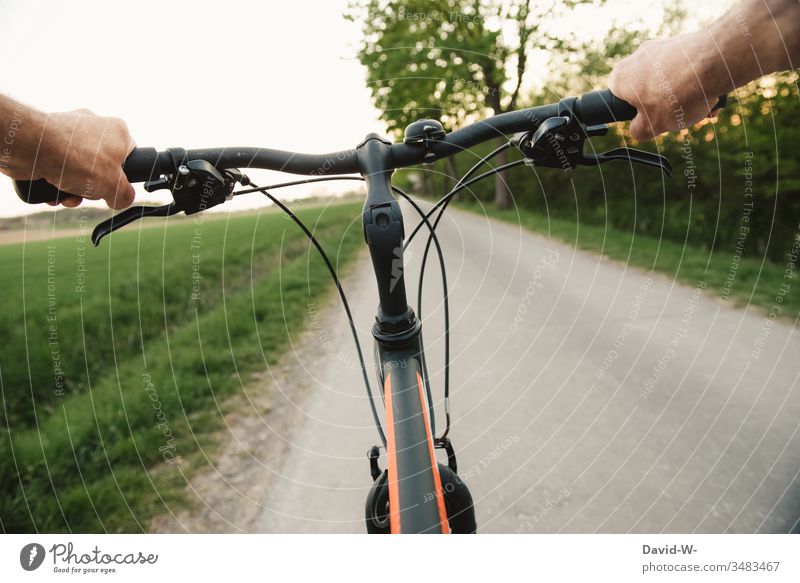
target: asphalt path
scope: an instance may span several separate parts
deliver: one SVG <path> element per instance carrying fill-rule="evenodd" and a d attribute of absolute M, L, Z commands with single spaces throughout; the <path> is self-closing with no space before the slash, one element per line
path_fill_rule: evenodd
<path fill-rule="evenodd" d="M 800 518 L 800 336 L 790 322 L 771 320 L 764 309 L 733 308 L 716 298 L 699 282 L 694 286 L 677 284 L 667 276 L 650 273 L 475 214 L 453 210 L 438 229 L 447 260 L 452 324 L 451 388 L 453 421 L 451 435 L 459 460 L 459 471 L 474 495 L 479 532 L 741 532 L 797 532 Z M 377 439 L 342 308 L 334 304 L 310 309 L 308 345 L 296 348 L 298 370 L 307 374 L 308 395 L 294 403 L 290 385 L 281 389 L 281 397 L 292 403 L 298 420 L 281 435 L 286 451 L 274 465 L 252 530 L 263 532 L 363 532 L 363 503 L 371 483 L 366 451 Z M 439 430 L 444 416 L 441 399 L 443 354 L 441 282 L 434 255 L 427 270 L 423 310 L 424 333 Z M 378 298 L 366 255 L 345 282 L 368 361 L 372 356 L 370 329 Z M 414 305 L 422 246 L 415 245 L 407 258 L 407 279 Z M 407 225 L 414 218 L 405 208 Z"/>

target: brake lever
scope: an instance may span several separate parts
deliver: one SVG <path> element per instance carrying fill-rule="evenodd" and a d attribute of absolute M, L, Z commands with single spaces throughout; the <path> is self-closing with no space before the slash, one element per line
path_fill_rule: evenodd
<path fill-rule="evenodd" d="M 622 147 L 598 154 L 585 154 L 583 145 L 591 137 L 607 135 L 608 125 L 585 126 L 574 114 L 574 99 L 566 99 L 559 103 L 559 114 L 546 119 L 534 130 L 517 134 L 511 140 L 523 154 L 528 165 L 554 168 L 573 169 L 577 166 L 594 166 L 615 160 L 626 160 L 630 162 L 661 169 L 667 176 L 671 176 L 672 166 L 666 157 L 645 151 Z"/>
<path fill-rule="evenodd" d="M 94 246 L 98 246 L 101 239 L 112 232 L 144 217 L 164 217 L 171 216 L 183 210 L 174 203 L 157 207 L 149 206 L 133 206 L 96 225 L 91 235 L 91 239 Z"/>
<path fill-rule="evenodd" d="M 584 155 L 578 163 L 582 165 L 598 165 L 610 161 L 617 160 L 621 160 L 661 169 L 668 177 L 671 177 L 673 168 L 669 160 L 665 157 L 658 154 L 636 149 L 624 147 L 620 147 L 597 155 Z"/>
<path fill-rule="evenodd" d="M 230 200 L 236 183 L 244 185 L 250 184 L 249 178 L 236 169 L 219 170 L 207 161 L 201 160 L 193 160 L 177 165 L 176 173 L 163 175 L 157 179 L 146 183 L 144 187 L 149 193 L 165 188 L 173 194 L 173 202 L 167 205 L 157 207 L 147 206 L 130 207 L 96 226 L 92 234 L 92 242 L 96 247 L 103 237 L 137 220 L 147 217 L 167 217 L 182 212 L 189 216 Z"/>

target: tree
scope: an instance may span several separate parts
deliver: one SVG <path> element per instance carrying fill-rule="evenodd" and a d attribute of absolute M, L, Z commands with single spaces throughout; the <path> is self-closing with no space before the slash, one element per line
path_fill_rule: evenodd
<path fill-rule="evenodd" d="M 366 68 L 368 82 L 376 106 L 393 137 L 400 137 L 406 125 L 423 117 L 438 118 L 450 132 L 474 119 L 518 108 L 529 56 L 533 50 L 562 51 L 570 47 L 571 33 L 558 34 L 552 25 L 579 5 L 592 0 L 559 0 L 550 4 L 522 0 L 361 0 L 351 6 L 347 17 L 361 24 L 364 36 L 359 49 L 359 59 Z M 510 193 L 503 177 L 498 175 L 495 184 L 495 204 L 502 209 L 510 204 Z M 502 164 L 505 160 L 498 156 L 497 163 Z"/>
<path fill-rule="evenodd" d="M 686 0 L 672 0 L 663 6 L 663 17 L 656 27 L 646 22 L 640 14 L 628 14 L 613 18 L 608 27 L 600 27 L 601 35 L 593 35 L 583 41 L 572 43 L 569 51 L 562 51 L 558 58 L 550 61 L 546 87 L 547 91 L 535 97 L 547 102 L 560 95 L 577 95 L 590 90 L 605 88 L 607 78 L 619 60 L 633 53 L 646 38 L 673 36 L 682 32 L 686 27 L 689 10 Z"/>

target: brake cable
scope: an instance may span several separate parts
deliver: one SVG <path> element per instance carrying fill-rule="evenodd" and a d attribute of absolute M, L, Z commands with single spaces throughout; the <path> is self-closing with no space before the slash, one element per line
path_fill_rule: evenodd
<path fill-rule="evenodd" d="M 449 433 L 451 422 L 449 391 L 449 366 L 450 362 L 449 323 L 449 301 L 444 266 L 442 262 L 442 275 L 445 288 L 443 304 L 445 324 L 445 337 L 444 404 L 446 420 L 446 426 L 444 431 L 437 441 L 444 442 Z M 420 318 L 422 318 L 422 293 L 426 263 L 432 239 L 435 235 L 435 231 L 452 197 L 443 204 L 432 226 L 429 225 L 430 234 L 424 251 L 420 268 L 418 287 L 417 310 Z M 509 141 L 499 147 L 481 159 L 466 172 L 457 182 L 451 191 L 457 189 L 483 165 L 505 150 L 513 144 Z M 413 231 L 406 244 L 407 246 L 421 225 L 422 220 Z M 425 216 L 423 220 L 427 223 L 431 214 Z M 436 239 L 436 247 L 440 245 Z"/>
<path fill-rule="evenodd" d="M 468 177 L 476 172 L 479 167 L 513 145 L 510 141 L 499 147 L 477 162 L 457 183 L 451 190 L 440 199 L 426 215 L 427 219 L 431 217 L 435 211 L 441 207 L 446 208 L 451 198 L 456 194 L 465 188 L 483 179 L 502 171 L 519 165 L 524 164 L 524 160 L 517 160 L 492 169 L 467 182 L 465 182 Z M 411 242 L 421 226 L 420 222 L 414 229 L 406 242 L 407 247 Z M 437 218 L 434 228 L 439 223 Z"/>
<path fill-rule="evenodd" d="M 382 443 L 386 446 L 386 438 L 375 406 L 373 393 L 369 380 L 361 347 L 348 301 L 335 268 L 319 242 L 314 235 L 302 221 L 300 218 L 267 190 L 271 188 L 277 188 L 291 184 L 258 187 L 253 183 L 254 189 L 247 189 L 251 192 L 261 192 L 293 220 L 300 228 L 316 249 L 326 266 L 334 282 L 344 309 L 355 345 L 363 377 L 368 395 L 373 418 Z M 235 194 L 244 194 L 242 191 Z"/>
<path fill-rule="evenodd" d="M 519 160 L 491 169 L 470 180 L 465 180 L 484 163 L 509 147 L 512 143 L 508 143 L 498 148 L 474 165 L 447 194 L 442 197 L 427 214 L 406 193 L 396 186 L 392 186 L 392 190 L 408 201 L 421 218 L 404 245 L 404 250 L 424 223 L 427 226 L 430 234 L 421 269 L 418 298 L 418 308 L 421 313 L 421 288 L 424 276 L 424 269 L 431 240 L 435 244 L 442 274 L 445 318 L 445 376 L 444 399 L 446 419 L 446 427 L 444 433 L 435 441 L 444 442 L 450 428 L 449 385 L 449 305 L 444 258 L 435 230 L 446 208 L 457 193 L 483 179 L 526 162 Z M 287 207 L 268 190 L 304 184 L 336 180 L 366 181 L 362 176 L 333 176 L 297 180 L 260 187 L 251 182 L 252 187 L 234 192 L 233 196 L 258 192 L 263 194 L 268 198 L 298 225 L 320 255 L 333 279 L 343 305 L 356 349 L 363 378 L 369 399 L 371 412 L 382 443 L 386 446 L 386 438 L 379 418 L 360 343 L 350 307 L 340 280 L 332 263 L 317 239 L 304 223 Z M 432 398 L 429 382 L 426 383 L 433 434 L 434 423 Z M 430 219 L 436 210 L 442 208 L 432 226 Z"/>
<path fill-rule="evenodd" d="M 318 252 L 332 277 L 343 305 L 356 349 L 363 378 L 369 399 L 372 415 L 382 442 L 386 446 L 386 440 L 375 405 L 374 396 L 368 376 L 361 346 L 358 338 L 352 313 L 342 285 L 335 268 L 319 242 L 307 226 L 287 207 L 268 191 L 284 187 L 310 183 L 334 180 L 343 180 L 364 181 L 364 177 L 346 176 L 322 177 L 299 180 L 260 187 L 251 182 L 252 188 L 237 191 L 232 194 L 237 195 L 259 192 L 266 196 L 299 226 Z M 393 190 L 410 203 L 415 210 L 430 229 L 436 246 L 443 277 L 445 298 L 447 293 L 443 254 L 438 239 L 422 209 L 402 190 L 393 186 Z M 432 427 L 435 427 L 433 413 L 432 397 L 426 373 L 426 383 Z"/>
<path fill-rule="evenodd" d="M 444 371 L 445 375 L 444 388 L 444 396 L 446 427 L 442 438 L 446 437 L 450 426 L 449 390 L 449 293 L 444 256 L 435 229 L 437 227 L 431 225 L 423 210 L 410 196 L 398 187 L 391 185 L 392 190 L 398 194 L 412 206 L 421 217 L 419 224 L 425 223 L 428 227 L 432 239 L 435 245 L 439 261 L 442 280 L 443 292 L 444 329 L 445 342 Z M 435 415 L 424 349 L 424 339 L 420 334 L 420 344 L 423 368 L 431 422 L 431 433 L 435 436 Z M 418 299 L 418 316 L 421 320 L 421 299 Z M 421 295 L 421 278 L 419 291 Z M 419 277 L 424 276 L 424 270 Z"/>
<path fill-rule="evenodd" d="M 274 190 L 280 188 L 312 183 L 328 181 L 344 180 L 357 181 L 365 181 L 364 177 L 356 176 L 325 176 L 306 179 L 302 179 L 259 187 L 252 182 L 248 183 L 255 188 L 249 188 L 236 191 L 231 194 L 234 196 L 253 193 L 264 193 L 268 190 Z"/>

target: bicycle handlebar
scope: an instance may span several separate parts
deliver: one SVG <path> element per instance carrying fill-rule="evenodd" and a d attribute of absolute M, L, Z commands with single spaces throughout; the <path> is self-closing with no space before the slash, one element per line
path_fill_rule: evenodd
<path fill-rule="evenodd" d="M 185 160 L 205 160 L 219 169 L 240 168 L 256 168 L 305 175 L 337 175 L 361 172 L 357 149 L 315 155 L 252 147 L 199 149 L 185 151 Z M 392 168 L 400 168 L 425 163 L 432 153 L 434 160 L 441 159 L 500 136 L 534 129 L 545 119 L 559 115 L 561 104 L 549 104 L 500 114 L 450 133 L 424 150 L 413 144 L 400 143 L 391 145 L 390 163 Z M 579 97 L 560 101 L 570 103 L 572 112 L 583 124 L 590 126 L 631 120 L 637 113 L 635 108 L 606 90 L 588 92 Z M 124 171 L 130 182 L 144 182 L 175 171 L 178 161 L 172 151 L 157 152 L 154 148 L 135 148 L 123 164 Z M 55 201 L 64 193 L 42 179 L 32 181 L 15 181 L 15 189 L 22 200 L 31 204 Z M 724 96 L 714 109 L 724 105 Z"/>
<path fill-rule="evenodd" d="M 213 148 L 186 151 L 186 159 L 204 159 L 220 169 L 231 168 L 255 168 L 280 171 L 294 174 L 311 175 L 320 174 L 333 175 L 357 173 L 360 169 L 355 149 L 316 155 L 269 149 L 249 147 L 236 148 Z M 558 114 L 558 104 L 549 104 L 541 106 L 500 114 L 450 133 L 433 145 L 431 150 L 439 160 L 504 134 L 510 134 L 531 129 L 542 120 Z M 634 108 L 605 90 L 585 94 L 576 100 L 575 113 L 588 125 L 631 120 L 637 112 Z M 151 148 L 136 148 L 122 167 L 131 182 L 145 181 L 161 173 L 172 171 L 174 162 L 167 152 L 158 152 Z M 392 144 L 392 160 L 394 169 L 424 163 L 424 153 L 417 147 L 402 143 Z"/>
<path fill-rule="evenodd" d="M 355 150 L 317 155 L 301 154 L 292 152 L 252 147 L 241 148 L 218 148 L 187 150 L 184 157 L 188 160 L 206 160 L 219 169 L 236 168 L 255 168 L 281 171 L 290 173 L 308 175 L 321 174 L 351 174 L 359 171 Z M 176 161 L 169 151 L 159 151 L 150 147 L 136 147 L 122 165 L 129 182 L 145 182 L 157 178 L 162 174 L 174 172 L 176 168 Z M 42 178 L 34 181 L 15 180 L 15 189 L 19 197 L 26 203 L 35 204 L 56 201 L 64 194 Z M 336 172 L 327 172 L 326 169 L 335 164 Z"/>

